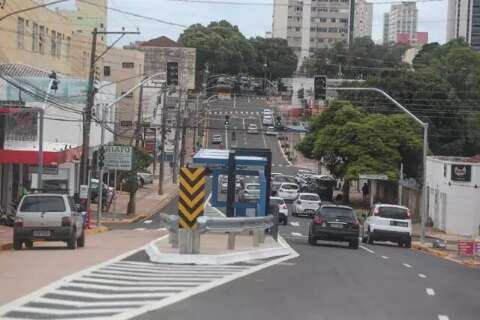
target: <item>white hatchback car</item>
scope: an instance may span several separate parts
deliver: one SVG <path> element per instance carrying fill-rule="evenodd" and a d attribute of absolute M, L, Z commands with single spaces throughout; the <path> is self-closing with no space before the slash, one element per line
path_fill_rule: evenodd
<path fill-rule="evenodd" d="M 247 128 L 247 133 L 250 134 L 258 134 L 258 129 L 256 124 L 249 124 Z"/>
<path fill-rule="evenodd" d="M 286 201 L 294 201 L 298 196 L 299 187 L 297 184 L 293 183 L 282 183 L 278 189 L 276 191 L 276 196 L 281 198 L 285 200 Z"/>
<path fill-rule="evenodd" d="M 279 197 L 270 197 L 270 204 L 278 205 L 279 211 L 279 223 L 284 223 L 282 224 L 287 225 L 288 223 L 288 208 L 284 200 L 285 199 L 283 199 Z"/>
<path fill-rule="evenodd" d="M 363 227 L 362 242 L 372 244 L 376 241 L 388 241 L 397 242 L 399 246 L 411 247 L 411 240 L 412 228 L 409 209 L 403 206 L 388 204 L 375 204 L 369 212 L 364 222 Z"/>
<path fill-rule="evenodd" d="M 313 216 L 318 208 L 320 207 L 321 203 L 321 199 L 317 194 L 313 193 L 300 193 L 297 199 L 293 204 L 292 209 L 292 215 L 296 216 L 301 215 Z"/>

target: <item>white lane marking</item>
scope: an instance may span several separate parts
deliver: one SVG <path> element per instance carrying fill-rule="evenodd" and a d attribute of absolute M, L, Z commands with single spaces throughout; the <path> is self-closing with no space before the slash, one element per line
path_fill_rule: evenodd
<path fill-rule="evenodd" d="M 66 306 L 77 307 L 108 307 L 115 306 L 136 307 L 144 305 L 148 303 L 152 303 L 157 302 L 154 300 L 144 300 L 137 302 L 132 301 L 132 302 L 119 301 L 115 302 L 102 302 L 98 303 L 94 302 L 90 302 L 70 301 L 62 299 L 48 298 L 41 297 L 34 300 L 32 302 L 48 304 L 57 304 Z"/>
<path fill-rule="evenodd" d="M 293 232 L 292 231 L 291 235 L 299 237 L 303 237 L 303 235 L 301 233 Z"/>
<path fill-rule="evenodd" d="M 386 260 L 390 258 L 386 256 L 382 256 L 382 258 Z"/>
<path fill-rule="evenodd" d="M 228 130 L 229 129 L 225 128 L 225 149 L 229 150 L 228 149 Z"/>
<path fill-rule="evenodd" d="M 49 292 L 53 294 L 58 294 L 64 296 L 86 298 L 97 298 L 99 303 L 103 299 L 128 298 L 155 298 L 153 297 L 163 298 L 171 296 L 173 294 L 170 292 L 160 292 L 138 293 L 132 293 L 128 294 L 120 293 L 98 293 L 88 292 L 74 291 L 59 288 Z M 18 308 L 14 308 L 15 310 Z"/>
<path fill-rule="evenodd" d="M 296 264 L 297 263 L 287 262 L 281 262 L 283 263 L 279 263 L 278 265 L 285 266 L 295 266 Z"/>
<path fill-rule="evenodd" d="M 375 252 L 372 250 L 366 247 L 361 245 L 360 247 L 359 245 L 360 248 L 370 253 L 374 254 Z"/>
<path fill-rule="evenodd" d="M 198 285 L 211 281 L 207 279 L 199 279 L 194 282 L 190 281 L 186 281 L 178 280 L 180 281 L 162 280 L 153 280 L 147 279 L 143 280 L 128 280 L 130 279 L 119 280 L 115 278 L 113 279 L 100 279 L 97 277 L 93 278 L 83 278 L 70 283 L 79 283 L 81 280 L 81 283 L 89 283 L 99 285 L 123 285 L 123 287 L 132 287 L 137 288 L 138 286 L 151 285 L 159 285 L 157 286 L 166 285 L 172 285 L 187 286 Z"/>
<path fill-rule="evenodd" d="M 128 292 L 133 290 L 139 292 L 164 291 L 168 291 L 175 292 L 191 288 L 191 286 L 186 285 L 181 285 L 173 284 L 165 286 L 160 285 L 155 287 L 149 286 L 151 287 L 135 287 L 135 288 L 119 286 L 100 284 L 95 284 L 73 283 L 65 284 L 70 288 L 90 289 L 95 290 L 104 290 L 111 291 L 111 293 L 117 293 Z"/>
<path fill-rule="evenodd" d="M 438 315 L 438 320 L 449 320 L 449 317 L 445 315 Z"/>
<path fill-rule="evenodd" d="M 412 266 L 410 264 L 404 263 L 402 265 L 408 268 L 412 268 Z"/>
<path fill-rule="evenodd" d="M 210 204 L 211 196 L 212 198 L 212 193 L 210 193 L 207 198 L 205 202 L 206 205 L 209 205 Z"/>
<path fill-rule="evenodd" d="M 157 231 L 163 231 L 167 230 L 167 228 L 158 228 Z"/>
<path fill-rule="evenodd" d="M 144 224 L 151 224 L 152 222 L 152 220 L 146 220 L 145 219 Z"/>
<path fill-rule="evenodd" d="M 419 277 L 422 278 L 426 278 L 426 275 L 422 274 L 418 274 Z"/>
<path fill-rule="evenodd" d="M 143 231 L 147 229 L 145 228 L 136 228 L 133 230 L 138 231 Z"/>
<path fill-rule="evenodd" d="M 300 226 L 299 222 L 290 222 L 291 225 L 295 227 L 299 227 Z"/>
<path fill-rule="evenodd" d="M 429 296 L 433 296 L 435 295 L 435 291 L 431 288 L 426 288 L 426 292 Z"/>
<path fill-rule="evenodd" d="M 82 311 L 76 310 L 75 311 L 69 310 L 61 310 L 49 309 L 29 307 L 22 306 L 14 309 L 13 311 L 24 313 L 33 313 L 38 316 L 43 315 L 52 315 L 63 316 L 61 315 L 67 316 L 73 313 L 80 315 L 84 315 L 87 319 L 89 314 L 103 314 L 106 316 L 120 312 L 124 312 L 133 308 L 111 308 L 103 309 L 81 310 Z"/>

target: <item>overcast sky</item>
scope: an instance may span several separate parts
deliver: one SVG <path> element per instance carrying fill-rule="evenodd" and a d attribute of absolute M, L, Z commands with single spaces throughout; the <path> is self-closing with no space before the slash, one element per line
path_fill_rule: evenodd
<path fill-rule="evenodd" d="M 184 25 L 199 23 L 205 24 L 214 21 L 224 19 L 239 26 L 240 30 L 247 36 L 264 36 L 266 31 L 270 31 L 272 22 L 272 1 L 262 0 L 226 0 L 233 2 L 244 2 L 265 3 L 265 6 L 251 5 L 216 4 L 185 2 L 176 0 L 107 0 L 110 7 L 115 8 L 161 19 Z M 127 36 L 122 44 L 138 40 L 144 40 L 164 35 L 176 40 L 182 31 L 181 27 L 163 24 L 110 11 L 108 25 L 109 30 L 117 30 L 124 26 L 127 30 L 134 30 L 138 27 L 141 32 L 141 36 Z M 418 31 L 429 31 L 429 42 L 445 42 L 447 9 L 447 0 L 418 3 Z M 374 4 L 373 39 L 382 41 L 383 13 L 389 10 L 391 4 Z M 393 0 L 376 0 L 372 3 L 379 2 L 385 3 Z"/>

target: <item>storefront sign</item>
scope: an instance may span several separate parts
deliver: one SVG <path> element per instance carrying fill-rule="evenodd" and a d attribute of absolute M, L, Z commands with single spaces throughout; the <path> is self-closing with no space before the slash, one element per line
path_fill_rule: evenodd
<path fill-rule="evenodd" d="M 471 166 L 469 165 L 456 165 L 452 164 L 451 167 L 451 180 L 453 181 L 470 182 L 471 180 Z"/>
<path fill-rule="evenodd" d="M 458 243 L 458 255 L 461 256 L 473 256 L 475 252 L 475 242 L 472 240 L 459 240 Z"/>
<path fill-rule="evenodd" d="M 133 150 L 131 146 L 104 146 L 105 153 L 104 156 L 104 166 L 111 170 L 128 171 L 132 170 L 132 160 Z"/>

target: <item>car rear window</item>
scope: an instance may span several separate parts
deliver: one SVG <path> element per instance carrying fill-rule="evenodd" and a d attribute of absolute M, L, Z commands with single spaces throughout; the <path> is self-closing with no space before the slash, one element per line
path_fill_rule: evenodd
<path fill-rule="evenodd" d="M 20 210 L 22 212 L 65 212 L 65 205 L 64 201 L 62 197 L 54 196 L 28 196 L 30 197 L 25 197 L 22 203 Z"/>
<path fill-rule="evenodd" d="M 289 184 L 285 184 L 281 187 L 284 189 L 291 190 L 297 190 L 298 188 L 298 186 L 297 185 Z"/>
<path fill-rule="evenodd" d="M 320 215 L 323 217 L 327 219 L 337 219 L 345 221 L 355 221 L 355 216 L 353 210 L 345 208 L 344 208 L 325 207 L 320 209 Z"/>
<path fill-rule="evenodd" d="M 282 199 L 278 199 L 270 198 L 270 203 L 272 204 L 279 205 L 284 204 L 284 200 Z"/>
<path fill-rule="evenodd" d="M 301 195 L 300 198 L 301 200 L 312 201 L 319 201 L 320 199 L 318 195 Z"/>
<path fill-rule="evenodd" d="M 383 207 L 383 206 L 379 208 L 379 216 L 384 218 L 397 219 L 404 220 L 409 218 L 407 209 L 403 208 L 393 207 Z"/>
<path fill-rule="evenodd" d="M 251 190 L 257 190 L 259 189 L 259 185 L 248 185 L 247 184 L 246 189 Z"/>

